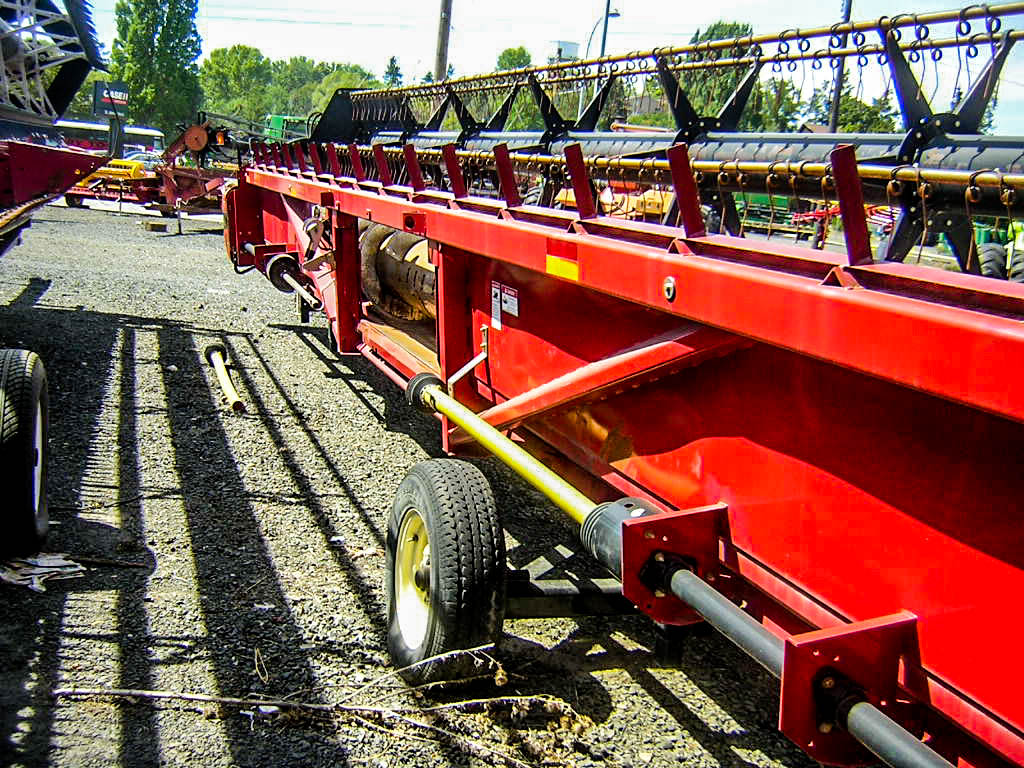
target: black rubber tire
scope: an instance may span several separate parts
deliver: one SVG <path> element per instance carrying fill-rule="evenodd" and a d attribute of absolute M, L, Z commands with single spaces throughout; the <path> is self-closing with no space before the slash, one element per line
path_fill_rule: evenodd
<path fill-rule="evenodd" d="M 4 349 L 0 351 L 0 482 L 4 495 L 4 534 L 0 539 L 0 553 L 7 555 L 22 555 L 36 552 L 44 541 L 48 528 L 46 488 L 49 455 L 47 442 L 48 426 L 48 398 L 45 368 L 39 356 L 26 350 Z M 41 451 L 36 450 L 37 405 L 40 413 Z M 39 499 L 35 490 L 35 471 L 38 461 L 41 468 Z"/>
<path fill-rule="evenodd" d="M 503 534 L 490 485 L 477 466 L 455 459 L 433 459 L 415 465 L 404 478 L 396 494 L 389 517 L 387 539 L 388 646 L 393 662 L 407 682 L 415 685 L 443 680 L 458 680 L 479 672 L 476 659 L 465 655 L 424 663 L 420 662 L 442 654 L 496 642 L 501 634 L 505 608 L 505 551 Z M 419 514 L 430 546 L 426 628 L 421 641 L 413 648 L 404 635 L 397 614 L 396 584 L 399 534 L 410 511 Z"/>
<path fill-rule="evenodd" d="M 64 198 L 66 206 L 70 208 L 82 208 L 86 207 L 83 198 L 77 195 L 65 195 Z"/>
<path fill-rule="evenodd" d="M 979 245 L 977 249 L 980 268 L 980 272 L 983 276 L 1000 279 L 1007 279 L 1006 258 L 1006 251 L 1005 247 L 997 243 L 990 242 Z"/>
<path fill-rule="evenodd" d="M 1013 253 L 1010 258 L 1007 277 L 1010 282 L 1020 283 L 1024 283 L 1024 249 L 1019 249 L 1015 248 Z"/>

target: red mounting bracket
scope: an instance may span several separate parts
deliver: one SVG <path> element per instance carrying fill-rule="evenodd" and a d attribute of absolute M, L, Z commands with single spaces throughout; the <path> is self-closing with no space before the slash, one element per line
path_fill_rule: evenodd
<path fill-rule="evenodd" d="M 781 689 L 780 730 L 816 760 L 830 765 L 853 766 L 875 764 L 879 761 L 848 734 L 827 720 L 816 704 L 816 689 L 831 681 L 827 670 L 833 670 L 861 688 L 869 701 L 909 730 L 914 731 L 912 704 L 899 692 L 898 681 L 900 658 L 914 651 L 917 617 L 909 611 L 791 636 L 785 642 Z"/>
<path fill-rule="evenodd" d="M 406 211 L 402 213 L 403 230 L 421 235 L 426 237 L 426 215 L 422 212 L 410 211 Z"/>
<path fill-rule="evenodd" d="M 719 537 L 727 527 L 727 504 L 720 503 L 704 507 L 661 513 L 627 520 L 623 524 L 622 549 L 622 590 L 624 595 L 654 620 L 665 624 L 682 625 L 696 623 L 702 620 L 698 614 L 669 592 L 653 591 L 642 581 L 641 574 L 645 566 L 658 555 L 684 558 L 699 576 L 710 581 L 717 579 L 719 564 Z"/>

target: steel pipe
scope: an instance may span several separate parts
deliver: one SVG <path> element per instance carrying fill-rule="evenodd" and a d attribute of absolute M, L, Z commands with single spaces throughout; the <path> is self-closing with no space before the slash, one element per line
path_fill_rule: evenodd
<path fill-rule="evenodd" d="M 553 502 L 578 524 L 582 525 L 587 516 L 597 505 L 538 460 L 444 391 L 440 385 L 434 384 L 423 388 L 419 396 L 424 405 L 445 415 L 451 422 L 464 430 L 484 447 Z"/>
<path fill-rule="evenodd" d="M 282 272 L 281 277 L 287 284 L 291 286 L 314 311 L 318 311 L 322 309 L 322 302 L 316 296 L 312 294 L 297 280 L 287 272 Z"/>
<path fill-rule="evenodd" d="M 213 368 L 220 386 L 232 410 L 236 412 L 244 412 L 246 407 L 235 388 L 229 374 L 226 361 L 227 357 L 226 347 L 219 343 L 214 343 L 207 346 L 204 351 L 204 357 Z"/>
<path fill-rule="evenodd" d="M 670 589 L 674 595 L 697 611 L 708 623 L 777 678 L 782 678 L 784 654 L 784 641 L 766 628 L 691 571 L 680 568 L 673 573 L 670 580 Z M 841 706 L 837 716 L 837 724 L 886 764 L 895 768 L 953 768 L 951 764 L 869 702 L 859 701 L 844 712 Z"/>
<path fill-rule="evenodd" d="M 898 724 L 870 703 L 861 701 L 855 704 L 850 708 L 845 718 L 845 728 L 855 739 L 886 764 L 895 768 L 952 768 L 951 764 L 936 753 L 921 741 L 915 738 Z"/>
<path fill-rule="evenodd" d="M 670 581 L 670 589 L 678 598 L 692 607 L 712 626 L 777 678 L 781 678 L 783 665 L 784 641 L 775 635 L 691 571 L 680 569 L 673 574 Z"/>

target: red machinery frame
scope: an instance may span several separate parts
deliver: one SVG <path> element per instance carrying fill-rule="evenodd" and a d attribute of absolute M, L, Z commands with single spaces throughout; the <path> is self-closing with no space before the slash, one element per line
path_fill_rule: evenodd
<path fill-rule="evenodd" d="M 340 352 L 360 352 L 398 384 L 428 371 L 446 381 L 476 355 L 487 326 L 487 358 L 452 388 L 457 398 L 598 498 L 639 497 L 665 511 L 623 525 L 623 593 L 663 623 L 691 623 L 695 614 L 677 598 L 645 588 L 641 572 L 654 554 L 686 557 L 702 579 L 738 602 L 785 641 L 780 728 L 814 758 L 835 764 L 860 765 L 873 758 L 845 734 L 818 720 L 813 683 L 828 669 L 857 682 L 870 701 L 955 763 L 980 766 L 1024 763 L 1024 709 L 1017 696 L 1024 674 L 1012 660 L 1023 622 L 1007 597 L 1024 589 L 1024 557 L 1019 536 L 1024 417 L 1024 286 L 900 263 L 872 264 L 853 150 L 836 150 L 832 167 L 847 240 L 846 255 L 705 233 L 685 146 L 668 153 L 683 223 L 682 229 L 597 216 L 578 154 L 566 153 L 579 210 L 566 212 L 520 205 L 507 152 L 494 151 L 505 201 L 468 196 L 453 147 L 444 151 L 453 194 L 427 188 L 411 145 L 404 149 L 410 186 L 394 186 L 378 150 L 379 181 L 369 181 L 357 161 L 354 177 L 341 176 L 334 144 L 293 160 L 287 146 L 260 147 L 224 200 L 228 249 L 237 268 L 264 268 L 272 254 L 289 253 L 314 257 L 300 278 L 321 300 Z M 436 273 L 436 350 L 375 313 L 360 297 L 357 218 L 426 236 Z M 304 222 L 319 215 L 334 233 L 330 252 L 310 245 Z M 466 436 L 444 421 L 444 448 L 452 452 L 468 448 Z"/>

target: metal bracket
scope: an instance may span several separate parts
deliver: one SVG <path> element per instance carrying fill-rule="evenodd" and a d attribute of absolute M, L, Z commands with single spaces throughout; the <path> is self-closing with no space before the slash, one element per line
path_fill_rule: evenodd
<path fill-rule="evenodd" d="M 682 625 L 701 622 L 699 615 L 677 598 L 644 577 L 652 562 L 658 563 L 670 558 L 684 558 L 697 575 L 711 583 L 717 579 L 719 564 L 719 538 L 726 526 L 728 506 L 720 503 L 704 507 L 660 513 L 626 520 L 622 525 L 622 575 L 623 594 L 654 620 L 665 624 Z"/>
<path fill-rule="evenodd" d="M 446 384 L 446 388 L 449 395 L 453 395 L 453 390 L 455 385 L 478 365 L 486 360 L 488 356 L 488 341 L 489 327 L 486 325 L 480 325 L 481 337 L 481 352 L 463 366 L 450 377 Z"/>
<path fill-rule="evenodd" d="M 530 74 L 527 80 L 529 84 L 545 125 L 546 133 L 545 142 L 554 137 L 563 135 L 572 128 L 572 122 L 563 118 L 534 75 Z"/>
<path fill-rule="evenodd" d="M 816 760 L 826 764 L 848 766 L 876 764 L 877 759 L 849 735 L 835 725 L 837 696 L 831 694 L 831 690 L 854 687 L 861 698 L 868 701 L 909 730 L 914 731 L 909 704 L 899 701 L 898 676 L 900 658 L 913 652 L 917 617 L 909 611 L 787 637 L 785 641 L 781 689 L 780 730 Z"/>
<path fill-rule="evenodd" d="M 485 126 L 485 130 L 490 131 L 500 131 L 504 130 L 512 106 L 518 94 L 522 83 L 516 83 L 512 88 L 502 103 L 491 116 L 488 120 Z"/>
<path fill-rule="evenodd" d="M 611 91 L 613 85 L 616 79 L 616 75 L 610 74 L 606 81 L 593 97 L 575 124 L 574 129 L 582 131 L 594 131 Z"/>
<path fill-rule="evenodd" d="M 303 258 L 303 266 L 313 259 L 316 251 L 319 247 L 322 240 L 327 220 L 330 214 L 329 210 L 318 205 L 313 207 L 312 215 L 303 222 L 303 230 L 309 239 Z"/>

